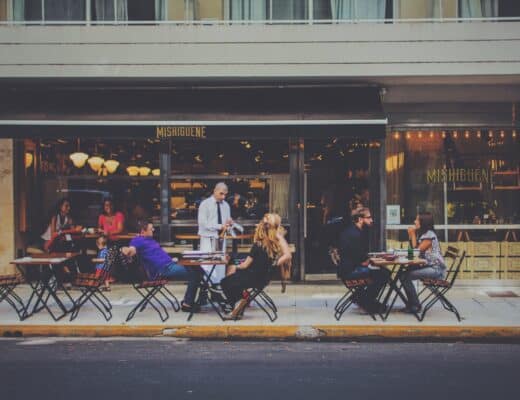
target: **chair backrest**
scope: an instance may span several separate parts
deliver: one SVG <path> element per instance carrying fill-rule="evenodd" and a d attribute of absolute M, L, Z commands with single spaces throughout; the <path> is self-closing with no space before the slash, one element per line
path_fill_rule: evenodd
<path fill-rule="evenodd" d="M 465 251 L 459 256 L 460 251 L 455 247 L 449 246 L 444 256 L 445 260 L 449 260 L 447 267 L 447 274 L 446 279 L 450 284 L 452 286 L 460 271 L 461 267 L 466 255 Z"/>

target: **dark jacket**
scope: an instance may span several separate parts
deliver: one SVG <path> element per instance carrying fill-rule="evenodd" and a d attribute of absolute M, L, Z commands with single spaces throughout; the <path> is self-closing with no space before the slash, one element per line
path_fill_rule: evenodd
<path fill-rule="evenodd" d="M 339 240 L 339 245 L 340 263 L 338 269 L 338 276 L 345 279 L 355 268 L 359 266 L 368 259 L 366 237 L 362 230 L 358 229 L 353 223 L 344 229 L 341 234 Z"/>

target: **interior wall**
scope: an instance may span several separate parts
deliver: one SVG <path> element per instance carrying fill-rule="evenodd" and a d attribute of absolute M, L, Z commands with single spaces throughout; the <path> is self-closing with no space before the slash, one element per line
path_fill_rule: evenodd
<path fill-rule="evenodd" d="M 0 221 L 2 221 L 2 228 L 0 231 L 0 274 L 5 273 L 10 273 L 14 271 L 14 267 L 9 264 L 12 260 L 15 254 L 14 245 L 14 231 L 15 227 L 14 220 L 13 165 L 13 139 L 0 139 L 0 186 L 2 189 L 0 192 Z"/>

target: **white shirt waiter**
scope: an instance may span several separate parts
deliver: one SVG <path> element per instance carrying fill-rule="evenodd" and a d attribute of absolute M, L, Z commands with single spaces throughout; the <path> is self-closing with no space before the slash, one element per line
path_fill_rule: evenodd
<path fill-rule="evenodd" d="M 198 211 L 198 234 L 200 237 L 200 251 L 213 251 L 222 250 L 219 245 L 219 236 L 223 229 L 231 225 L 232 221 L 230 217 L 230 205 L 224 200 L 228 193 L 228 189 L 226 183 L 220 182 L 215 187 L 213 195 L 201 202 Z M 212 274 L 211 281 L 214 283 L 220 283 L 221 279 L 225 277 L 225 267 L 217 266 Z M 208 272 L 211 270 L 212 266 L 202 266 Z"/>

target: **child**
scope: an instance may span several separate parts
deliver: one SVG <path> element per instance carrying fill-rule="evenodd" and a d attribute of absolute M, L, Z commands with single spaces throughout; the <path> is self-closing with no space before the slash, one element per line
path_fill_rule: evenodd
<path fill-rule="evenodd" d="M 97 258 L 105 260 L 108 252 L 107 243 L 107 237 L 104 235 L 102 235 L 96 239 L 96 245 L 99 251 L 98 252 Z M 105 273 L 105 262 L 101 262 L 103 263 L 96 264 L 96 276 L 99 276 Z M 110 291 L 110 278 L 107 273 L 105 277 L 105 285 L 103 289 L 105 291 Z"/>

